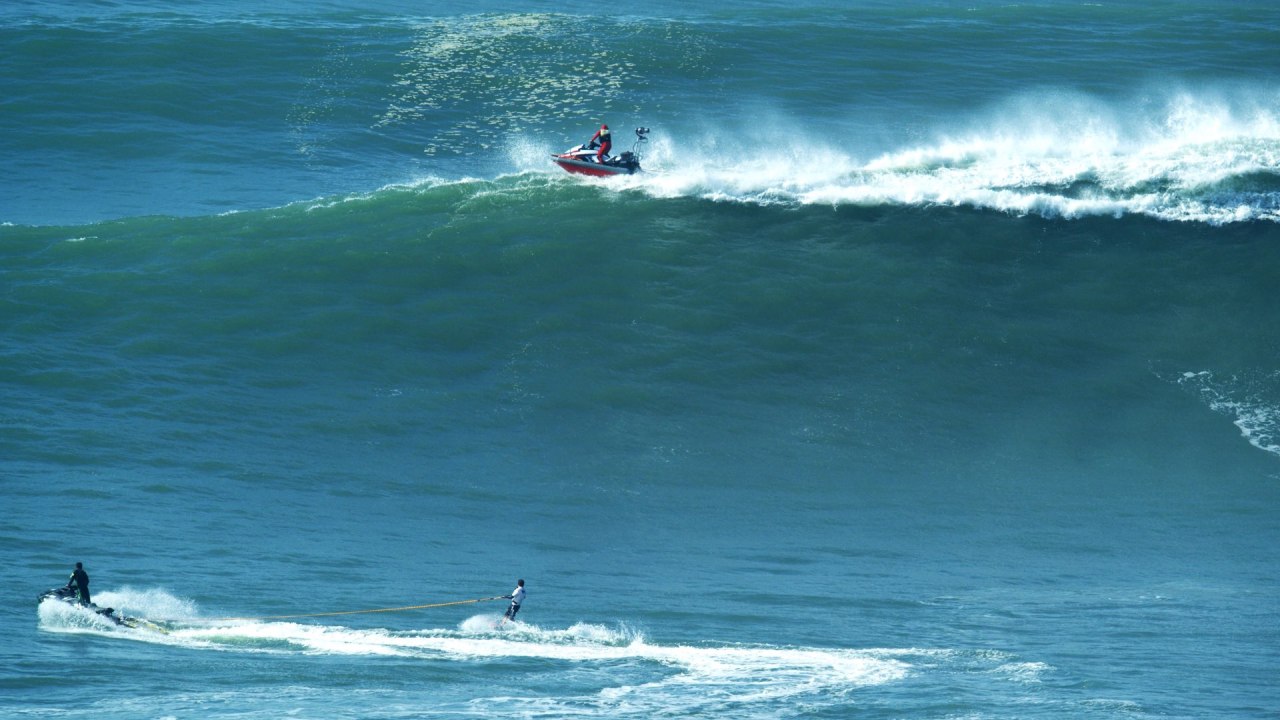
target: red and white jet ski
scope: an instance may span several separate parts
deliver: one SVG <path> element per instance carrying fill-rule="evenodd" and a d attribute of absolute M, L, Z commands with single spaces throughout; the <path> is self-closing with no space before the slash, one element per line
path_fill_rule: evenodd
<path fill-rule="evenodd" d="M 579 145 L 560 154 L 552 154 L 553 161 L 568 172 L 578 174 L 601 177 L 624 174 L 632 174 L 640 170 L 640 145 L 647 141 L 648 128 L 636 128 L 636 139 L 631 151 L 624 152 L 614 158 L 606 156 L 603 162 L 596 159 L 597 151 L 584 145 Z"/>

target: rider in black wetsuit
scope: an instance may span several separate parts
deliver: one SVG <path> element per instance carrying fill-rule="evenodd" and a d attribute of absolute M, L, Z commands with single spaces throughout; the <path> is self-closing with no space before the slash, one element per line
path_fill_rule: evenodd
<path fill-rule="evenodd" d="M 70 577 L 67 587 L 70 588 L 74 586 L 77 591 L 79 598 L 79 602 L 84 605 L 90 604 L 89 577 L 84 570 L 81 562 L 77 562 L 74 570 Z"/>

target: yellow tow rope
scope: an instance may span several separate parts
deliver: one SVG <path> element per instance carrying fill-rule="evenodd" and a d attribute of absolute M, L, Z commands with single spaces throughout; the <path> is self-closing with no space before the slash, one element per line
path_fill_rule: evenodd
<path fill-rule="evenodd" d="M 250 617 L 236 617 L 214 618 L 209 621 L 256 620 L 275 620 L 309 618 L 359 614 L 405 611 L 468 604 L 494 600 L 505 599 L 503 596 L 481 598 L 421 605 L 359 610 L 341 611 L 305 614 L 281 615 Z"/>

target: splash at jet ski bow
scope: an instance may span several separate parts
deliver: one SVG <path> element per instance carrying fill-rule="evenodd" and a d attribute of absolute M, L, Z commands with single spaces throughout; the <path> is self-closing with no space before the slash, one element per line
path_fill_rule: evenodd
<path fill-rule="evenodd" d="M 116 612 L 114 608 L 104 608 L 92 603 L 81 603 L 75 589 L 71 587 L 60 587 L 47 590 L 39 595 L 38 603 L 48 599 L 64 602 L 70 605 L 84 608 L 101 616 L 120 626 L 134 628 L 145 625 L 153 625 L 148 621 L 141 618 L 135 618 Z"/>

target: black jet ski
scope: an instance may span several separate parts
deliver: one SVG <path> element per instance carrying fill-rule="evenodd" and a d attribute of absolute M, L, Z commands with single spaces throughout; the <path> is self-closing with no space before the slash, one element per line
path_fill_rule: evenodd
<path fill-rule="evenodd" d="M 75 588 L 63 587 L 50 589 L 40 594 L 38 601 L 42 602 L 47 599 L 55 599 L 74 606 L 82 607 L 104 617 L 117 625 L 134 628 L 144 624 L 151 625 L 148 621 L 138 618 L 131 617 L 118 613 L 112 608 L 103 608 L 93 603 L 83 604 L 79 601 Z"/>

